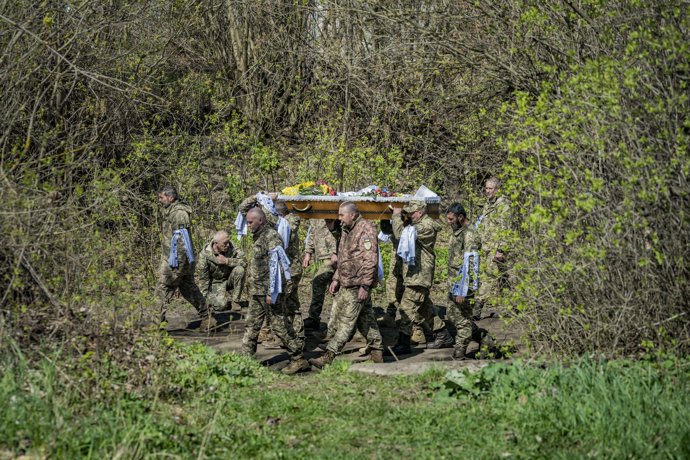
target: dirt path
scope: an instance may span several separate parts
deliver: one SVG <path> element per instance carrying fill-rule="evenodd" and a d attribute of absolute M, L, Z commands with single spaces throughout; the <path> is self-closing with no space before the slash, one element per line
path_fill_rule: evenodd
<path fill-rule="evenodd" d="M 381 375 L 393 375 L 421 373 L 433 367 L 448 369 L 464 368 L 475 369 L 485 366 L 492 361 L 472 359 L 463 361 L 452 360 L 452 349 L 431 350 L 422 345 L 415 347 L 412 354 L 398 357 L 386 356 L 384 364 L 376 364 L 365 362 L 367 358 L 360 353 L 360 348 L 365 346 L 363 342 L 350 341 L 337 359 L 345 359 L 353 362 L 352 371 Z M 225 324 L 219 330 L 206 334 L 198 330 L 198 321 L 192 323 L 193 314 L 183 314 L 171 317 L 168 331 L 171 336 L 183 342 L 190 343 L 201 342 L 221 352 L 239 351 L 241 347 L 241 340 L 245 324 L 242 314 L 219 314 L 216 319 Z M 478 322 L 479 326 L 488 330 L 500 344 L 506 344 L 512 341 L 517 343 L 519 334 L 508 329 L 502 320 L 495 318 L 486 318 Z M 287 364 L 289 356 L 283 349 L 269 348 L 260 343 L 255 358 L 273 369 L 279 370 Z M 320 342 L 307 331 L 305 354 L 306 359 L 318 356 L 324 352 L 318 346 Z M 393 345 L 397 336 L 397 330 L 382 327 L 381 331 L 384 339 L 384 347 Z M 472 342 L 468 354 L 470 358 L 475 358 L 477 344 Z"/>

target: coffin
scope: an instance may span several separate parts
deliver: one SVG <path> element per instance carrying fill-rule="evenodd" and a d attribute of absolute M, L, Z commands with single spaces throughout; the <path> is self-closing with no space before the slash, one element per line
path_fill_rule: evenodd
<path fill-rule="evenodd" d="M 327 196 L 307 195 L 299 196 L 279 195 L 278 200 L 284 201 L 289 209 L 298 214 L 303 219 L 337 219 L 340 204 L 345 201 L 351 201 L 355 203 L 363 218 L 370 220 L 386 220 L 391 218 L 393 207 L 402 208 L 412 200 L 424 200 L 427 204 L 427 214 L 434 219 L 438 219 L 440 214 L 440 197 L 436 196 L 423 198 L 410 196 L 394 197 L 364 196 Z"/>

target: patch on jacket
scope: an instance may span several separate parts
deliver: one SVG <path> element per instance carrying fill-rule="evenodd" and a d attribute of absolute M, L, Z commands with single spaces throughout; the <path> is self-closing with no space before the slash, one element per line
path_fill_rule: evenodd
<path fill-rule="evenodd" d="M 366 250 L 371 250 L 372 246 L 372 243 L 369 237 L 366 237 L 365 236 L 363 245 Z"/>

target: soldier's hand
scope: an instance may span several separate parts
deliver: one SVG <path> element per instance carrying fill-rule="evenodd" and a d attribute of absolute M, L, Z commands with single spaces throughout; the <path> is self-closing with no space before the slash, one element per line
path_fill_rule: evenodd
<path fill-rule="evenodd" d="M 268 193 L 268 195 L 272 200 L 276 200 L 279 195 L 279 193 L 277 192 L 272 192 Z"/>
<path fill-rule="evenodd" d="M 358 300 L 363 301 L 367 300 L 369 296 L 369 291 L 363 287 L 360 287 L 358 291 Z"/>
<path fill-rule="evenodd" d="M 402 212 L 402 208 L 397 207 L 393 207 L 392 212 L 393 215 L 400 215 Z"/>
<path fill-rule="evenodd" d="M 339 290 L 339 283 L 337 280 L 333 280 L 335 281 L 332 281 L 329 287 L 329 293 L 333 295 Z"/>
<path fill-rule="evenodd" d="M 332 266 L 333 264 L 334 268 L 337 263 L 338 258 L 336 254 L 332 254 L 330 259 Z"/>
<path fill-rule="evenodd" d="M 270 295 L 266 295 L 266 304 L 268 305 L 272 305 L 273 303 Z"/>
<path fill-rule="evenodd" d="M 306 268 L 311 264 L 311 254 L 309 253 L 305 253 L 303 260 L 303 267 Z"/>
<path fill-rule="evenodd" d="M 455 296 L 453 300 L 454 300 L 455 303 L 460 304 L 464 302 L 465 298 L 464 296 Z"/>
<path fill-rule="evenodd" d="M 218 255 L 217 258 L 218 264 L 223 265 L 228 265 L 229 259 L 226 257 L 222 255 Z"/>

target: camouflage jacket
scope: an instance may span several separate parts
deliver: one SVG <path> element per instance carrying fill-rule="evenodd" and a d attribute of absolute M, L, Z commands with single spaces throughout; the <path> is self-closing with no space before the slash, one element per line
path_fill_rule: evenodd
<path fill-rule="evenodd" d="M 477 236 L 480 245 L 481 253 L 485 258 L 492 258 L 497 250 L 508 250 L 503 245 L 501 240 L 503 231 L 508 229 L 510 220 L 510 203 L 506 197 L 501 196 L 496 199 L 486 203 L 483 209 L 481 220 L 477 228 Z"/>
<path fill-rule="evenodd" d="M 378 245 L 376 227 L 359 215 L 350 229 L 343 227 L 338 249 L 338 264 L 333 279 L 338 281 L 342 287 L 368 286 L 373 287 L 377 281 L 378 267 Z"/>
<path fill-rule="evenodd" d="M 299 228 L 302 220 L 295 213 L 289 213 L 284 218 L 288 221 L 290 228 L 290 237 L 288 247 L 286 251 L 288 257 L 290 261 L 290 274 L 294 277 L 298 277 L 302 275 L 302 261 L 300 257 L 301 254 L 299 244 Z"/>
<path fill-rule="evenodd" d="M 182 228 L 187 228 L 190 234 L 191 240 L 191 214 L 192 210 L 190 206 L 181 202 L 176 200 L 166 207 L 159 208 L 161 237 L 162 255 L 166 260 L 169 256 L 173 231 Z M 181 267 L 187 264 L 187 257 L 183 239 L 179 237 L 177 247 L 179 266 Z"/>
<path fill-rule="evenodd" d="M 213 284 L 222 283 L 228 279 L 234 267 L 244 264 L 243 253 L 235 248 L 231 243 L 227 250 L 223 253 L 219 254 L 214 254 L 212 247 L 212 242 L 209 242 L 198 255 L 196 265 L 196 273 L 199 288 L 205 297 Z M 228 264 L 219 264 L 217 258 L 220 254 L 228 259 Z"/>
<path fill-rule="evenodd" d="M 269 251 L 283 244 L 279 234 L 270 224 L 266 223 L 263 227 L 253 234 L 253 240 L 248 268 L 248 272 L 246 284 L 250 295 L 267 295 L 269 292 L 270 280 L 269 268 L 270 256 Z"/>
<path fill-rule="evenodd" d="M 448 249 L 448 280 L 451 285 L 455 282 L 459 270 L 463 263 L 465 252 L 477 251 L 476 233 L 471 224 L 467 223 L 465 226 L 457 230 L 452 233 Z"/>
<path fill-rule="evenodd" d="M 312 225 L 308 240 L 306 242 L 305 252 L 311 254 L 318 260 L 329 260 L 333 254 L 337 254 L 337 245 L 336 238 L 329 229 L 324 219 L 316 219 L 312 221 Z"/>
<path fill-rule="evenodd" d="M 406 286 L 414 286 L 430 288 L 433 284 L 435 265 L 435 255 L 434 248 L 438 231 L 442 230 L 442 224 L 425 214 L 415 225 L 417 231 L 416 248 L 416 263 L 413 267 L 403 264 L 403 284 Z M 393 226 L 393 231 L 396 238 L 400 238 L 404 229 L 404 224 L 401 216 L 399 214 L 393 216 L 392 222 Z"/>

